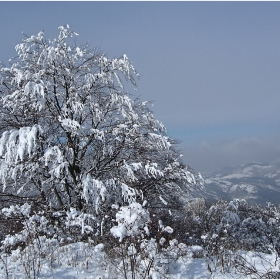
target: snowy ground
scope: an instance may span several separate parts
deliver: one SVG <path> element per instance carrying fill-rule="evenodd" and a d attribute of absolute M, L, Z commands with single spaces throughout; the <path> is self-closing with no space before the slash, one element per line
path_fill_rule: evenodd
<path fill-rule="evenodd" d="M 6 257 L 2 255 L 0 274 L 1 278 L 33 278 L 39 275 L 39 278 L 82 279 L 125 278 L 121 272 L 121 265 L 117 266 L 109 262 L 106 254 L 104 253 L 102 245 L 93 246 L 79 241 L 78 243 L 66 245 L 53 252 L 47 259 L 32 259 L 32 256 L 25 255 L 23 259 L 21 254 L 15 252 L 11 257 Z M 168 273 L 164 278 L 189 279 L 196 278 L 252 278 L 252 275 L 247 277 L 231 270 L 223 273 L 210 263 L 211 274 L 209 270 L 209 262 L 204 258 L 194 258 L 192 254 L 188 254 L 186 257 L 177 259 L 177 261 L 170 264 Z M 250 251 L 243 257 L 259 270 L 260 274 L 271 269 L 271 261 L 275 257 L 272 255 L 267 255 L 262 259 Z M 155 270 L 150 277 L 155 278 L 162 278 Z M 197 249 L 189 247 L 190 252 Z"/>

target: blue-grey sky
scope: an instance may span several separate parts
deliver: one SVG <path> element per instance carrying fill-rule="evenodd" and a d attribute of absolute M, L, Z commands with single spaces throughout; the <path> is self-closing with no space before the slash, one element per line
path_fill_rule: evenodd
<path fill-rule="evenodd" d="M 154 100 L 154 114 L 166 126 L 170 136 L 181 141 L 179 147 L 184 155 L 184 162 L 202 173 L 228 166 L 251 162 L 261 162 L 272 163 L 280 158 L 280 2 L 0 2 L 0 60 L 6 62 L 15 54 L 14 46 L 23 38 L 22 31 L 28 35 L 36 34 L 44 29 L 47 38 L 54 38 L 57 34 L 59 25 L 69 24 L 73 30 L 80 34 L 77 39 L 78 44 L 89 42 L 92 47 L 98 47 L 111 57 L 118 57 L 125 53 L 130 59 L 141 76 L 138 85 L 138 92 L 131 92 L 143 100 Z"/>

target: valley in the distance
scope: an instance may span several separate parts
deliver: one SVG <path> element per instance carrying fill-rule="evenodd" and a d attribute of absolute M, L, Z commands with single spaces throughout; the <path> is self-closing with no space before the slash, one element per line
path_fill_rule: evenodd
<path fill-rule="evenodd" d="M 213 202 L 221 199 L 225 200 L 242 199 L 246 199 L 249 203 L 258 204 L 265 206 L 269 201 L 275 205 L 280 204 L 280 163 L 268 164 L 250 163 L 248 164 L 235 167 L 225 168 L 219 171 L 203 177 L 205 181 L 205 191 L 199 195 L 205 198 L 209 202 Z"/>

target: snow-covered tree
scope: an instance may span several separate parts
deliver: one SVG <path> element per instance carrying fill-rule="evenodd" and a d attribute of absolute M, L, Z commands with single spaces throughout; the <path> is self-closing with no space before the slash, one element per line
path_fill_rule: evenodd
<path fill-rule="evenodd" d="M 95 215 L 97 224 L 101 225 L 112 204 L 127 205 L 134 201 L 146 199 L 149 206 L 157 202 L 171 207 L 174 196 L 185 198 L 188 190 L 193 187 L 202 187 L 203 183 L 202 177 L 180 161 L 180 156 L 174 147 L 175 141 L 168 136 L 164 127 L 153 115 L 146 103 L 132 98 L 125 90 L 121 78 L 136 87 L 136 79 L 139 75 L 126 55 L 111 59 L 96 49 L 91 49 L 88 44 L 77 47 L 74 39 L 78 34 L 71 31 L 68 25 L 59 27 L 59 36 L 51 41 L 44 37 L 44 32 L 26 38 L 16 46 L 17 56 L 11 59 L 9 67 L 2 65 L 0 73 L 0 176 L 2 193 L 11 197 L 26 198 L 36 200 L 36 206 L 46 211 L 67 211 L 71 209 Z"/>

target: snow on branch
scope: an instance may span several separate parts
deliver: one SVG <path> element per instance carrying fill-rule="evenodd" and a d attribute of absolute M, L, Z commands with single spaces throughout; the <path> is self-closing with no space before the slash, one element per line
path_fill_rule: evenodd
<path fill-rule="evenodd" d="M 62 152 L 59 148 L 58 146 L 54 146 L 47 149 L 44 155 L 45 166 L 47 167 L 48 165 L 49 169 L 49 173 L 51 176 L 51 178 L 60 178 L 63 171 L 66 170 L 67 173 L 67 168 L 69 164 L 65 159 Z"/>
<path fill-rule="evenodd" d="M 0 139 L 0 157 L 3 159 L 0 161 L 0 165 L 3 160 L 7 163 L 17 163 L 18 160 L 23 161 L 25 156 L 25 155 L 32 156 L 32 152 L 34 152 L 36 148 L 36 142 L 38 134 L 42 133 L 42 129 L 41 129 L 40 125 L 35 125 L 32 127 L 23 127 L 18 130 L 5 131 Z"/>
<path fill-rule="evenodd" d="M 128 206 L 124 206 L 120 208 L 116 215 L 116 221 L 118 225 L 113 227 L 110 229 L 111 233 L 115 238 L 119 238 L 119 242 L 122 242 L 123 238 L 127 236 L 132 236 L 134 237 L 144 232 L 149 236 L 148 224 L 150 221 L 150 217 L 149 212 L 145 209 L 138 203 L 132 202 Z"/>
<path fill-rule="evenodd" d="M 100 196 L 103 201 L 105 200 L 105 196 L 107 191 L 105 186 L 102 181 L 100 181 L 91 177 L 90 174 L 86 174 L 88 175 L 83 179 L 82 184 L 83 192 L 83 196 L 87 203 L 91 203 L 93 206 L 97 214 L 99 208 L 100 198 Z"/>

